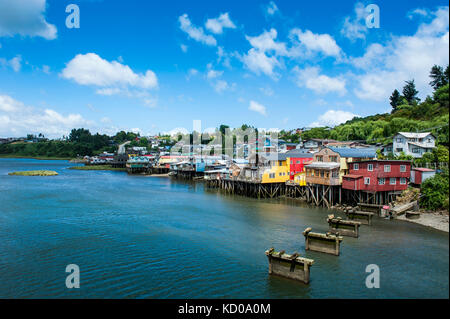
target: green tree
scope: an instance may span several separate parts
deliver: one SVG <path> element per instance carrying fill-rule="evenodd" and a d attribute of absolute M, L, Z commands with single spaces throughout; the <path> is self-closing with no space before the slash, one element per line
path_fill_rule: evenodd
<path fill-rule="evenodd" d="M 433 177 L 428 179 L 422 184 L 421 191 L 422 195 L 421 204 L 424 207 L 429 209 L 436 210 L 443 208 L 448 208 L 449 188 L 449 184 L 448 171 L 441 174 L 437 174 Z"/>
<path fill-rule="evenodd" d="M 395 89 L 390 98 L 390 104 L 392 107 L 392 112 L 395 112 L 397 108 L 401 101 L 401 97 L 399 91 L 396 89 Z"/>
<path fill-rule="evenodd" d="M 444 71 L 442 67 L 437 65 L 434 65 L 431 70 L 429 75 L 432 80 L 428 83 L 436 90 L 447 84 L 448 82 L 445 75 Z"/>
<path fill-rule="evenodd" d="M 416 89 L 414 81 L 414 79 L 410 81 L 405 81 L 406 84 L 405 85 L 403 89 L 403 95 L 409 104 L 411 105 L 415 104 L 421 100 L 417 97 L 418 92 L 419 93 Z"/>

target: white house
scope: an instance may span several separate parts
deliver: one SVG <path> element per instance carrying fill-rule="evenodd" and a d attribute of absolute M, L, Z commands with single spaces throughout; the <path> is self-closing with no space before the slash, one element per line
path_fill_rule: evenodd
<path fill-rule="evenodd" d="M 386 145 L 383 149 L 383 154 L 386 156 L 392 153 L 396 156 L 400 155 L 402 152 L 406 155 L 410 155 L 416 158 L 422 157 L 424 153 L 428 152 L 432 152 L 435 147 L 435 142 L 436 138 L 429 132 L 423 133 L 418 133 L 400 132 L 395 135 L 393 139 L 393 143 Z"/>

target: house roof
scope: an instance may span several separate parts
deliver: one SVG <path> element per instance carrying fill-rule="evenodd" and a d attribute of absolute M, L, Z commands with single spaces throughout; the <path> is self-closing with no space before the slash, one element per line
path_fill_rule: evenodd
<path fill-rule="evenodd" d="M 423 138 L 429 135 L 432 135 L 431 132 L 420 133 L 406 132 L 398 132 L 398 134 L 402 135 L 408 138 Z"/>
<path fill-rule="evenodd" d="M 337 153 L 342 157 L 355 158 L 375 158 L 376 156 L 376 150 L 373 148 L 356 148 L 336 147 L 328 147 L 328 148 Z"/>
<path fill-rule="evenodd" d="M 286 157 L 290 157 L 307 158 L 312 158 L 313 156 L 313 154 L 308 152 L 307 150 L 295 149 L 296 150 L 291 150 L 285 153 Z"/>
<path fill-rule="evenodd" d="M 433 169 L 425 168 L 411 168 L 414 170 L 424 172 L 434 172 L 434 171 Z"/>
<path fill-rule="evenodd" d="M 426 146 L 422 144 L 414 142 L 409 142 L 407 143 L 421 148 L 428 149 L 432 149 L 433 147 Z"/>
<path fill-rule="evenodd" d="M 339 163 L 329 162 L 314 162 L 305 166 L 308 168 L 315 168 L 328 169 L 330 170 L 333 169 L 341 167 Z"/>

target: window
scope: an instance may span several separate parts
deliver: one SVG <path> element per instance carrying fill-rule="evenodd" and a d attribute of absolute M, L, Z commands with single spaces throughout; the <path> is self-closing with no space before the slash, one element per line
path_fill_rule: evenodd
<path fill-rule="evenodd" d="M 333 162 L 338 162 L 338 157 L 336 156 L 330 156 L 330 161 Z"/>
<path fill-rule="evenodd" d="M 400 165 L 400 172 L 406 172 L 406 165 Z"/>
<path fill-rule="evenodd" d="M 384 165 L 384 172 L 391 172 L 391 166 L 389 165 Z"/>
<path fill-rule="evenodd" d="M 368 171 L 373 171 L 373 164 L 368 164 L 368 169 L 367 167 Z"/>
<path fill-rule="evenodd" d="M 413 148 L 412 151 L 414 153 L 420 153 L 420 149 L 418 148 Z"/>
<path fill-rule="evenodd" d="M 324 178 L 324 172 L 322 169 L 320 172 L 320 177 Z"/>
<path fill-rule="evenodd" d="M 370 185 L 370 178 L 366 177 L 364 179 L 364 184 L 366 185 Z"/>
<path fill-rule="evenodd" d="M 403 148 L 396 148 L 396 152 L 403 152 Z"/>
<path fill-rule="evenodd" d="M 334 170 L 332 173 L 332 177 L 335 178 L 339 177 L 339 174 L 338 170 Z"/>
<path fill-rule="evenodd" d="M 403 141 L 403 139 L 401 138 L 396 138 L 396 142 L 398 143 L 402 143 Z"/>
<path fill-rule="evenodd" d="M 396 185 L 396 178 L 390 178 L 390 185 Z"/>
<path fill-rule="evenodd" d="M 275 179 L 275 173 L 270 173 L 269 176 L 269 178 L 273 179 L 274 177 Z"/>
<path fill-rule="evenodd" d="M 400 178 L 400 183 L 401 185 L 405 185 L 407 182 L 406 178 Z"/>
<path fill-rule="evenodd" d="M 323 156 L 317 156 L 317 161 L 319 162 L 323 162 Z"/>
<path fill-rule="evenodd" d="M 279 176 L 282 176 L 282 173 L 280 171 Z"/>
<path fill-rule="evenodd" d="M 353 167 L 355 171 L 356 170 L 359 170 L 359 164 L 355 163 Z"/>
<path fill-rule="evenodd" d="M 300 164 L 300 160 L 298 160 L 297 159 L 296 164 Z"/>
<path fill-rule="evenodd" d="M 290 162 L 291 166 L 293 164 L 293 160 L 291 160 Z"/>
<path fill-rule="evenodd" d="M 378 183 L 380 185 L 385 185 L 385 178 L 379 178 Z"/>

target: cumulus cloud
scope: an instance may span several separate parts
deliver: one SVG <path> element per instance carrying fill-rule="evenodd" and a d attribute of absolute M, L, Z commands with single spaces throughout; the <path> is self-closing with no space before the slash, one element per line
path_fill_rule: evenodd
<path fill-rule="evenodd" d="M 189 37 L 198 42 L 204 43 L 204 44 L 212 46 L 216 46 L 217 45 L 217 41 L 216 40 L 213 36 L 205 34 L 204 29 L 201 27 L 197 27 L 193 25 L 189 18 L 187 14 L 183 14 L 183 15 L 179 17 L 179 19 L 180 29 L 186 33 Z"/>
<path fill-rule="evenodd" d="M 241 59 L 246 68 L 258 75 L 262 73 L 276 79 L 279 75 L 275 72 L 275 68 L 281 66 L 279 59 L 279 57 L 288 55 L 288 51 L 285 43 L 279 42 L 276 41 L 277 35 L 277 31 L 273 28 L 269 31 L 264 31 L 261 35 L 252 37 L 247 35 L 246 38 L 248 40 L 252 47 L 248 52 L 241 57 Z"/>
<path fill-rule="evenodd" d="M 262 73 L 267 75 L 273 78 L 277 78 L 278 74 L 274 71 L 275 67 L 280 66 L 280 62 L 278 60 L 275 56 L 267 56 L 265 53 L 252 48 L 242 58 L 244 65 L 251 71 L 258 75 Z"/>
<path fill-rule="evenodd" d="M 262 52 L 273 52 L 278 55 L 286 55 L 287 53 L 286 44 L 281 42 L 277 42 L 275 41 L 277 37 L 277 30 L 272 28 L 270 31 L 264 31 L 261 35 L 253 37 L 247 35 L 246 38 L 250 43 L 252 47 Z"/>
<path fill-rule="evenodd" d="M 186 53 L 188 50 L 188 46 L 183 44 L 182 45 L 181 43 L 180 48 L 182 51 L 182 52 Z"/>
<path fill-rule="evenodd" d="M 267 114 L 266 111 L 266 107 L 263 105 L 259 103 L 252 100 L 249 105 L 249 110 L 259 113 L 264 116 L 268 115 Z"/>
<path fill-rule="evenodd" d="M 351 40 L 351 41 L 355 41 L 359 39 L 365 39 L 368 31 L 365 21 L 366 16 L 365 7 L 363 3 L 359 2 L 355 4 L 354 11 L 354 16 L 347 16 L 344 20 L 344 22 L 340 32 L 343 36 Z"/>
<path fill-rule="evenodd" d="M 68 62 L 61 74 L 62 78 L 74 80 L 77 83 L 83 85 L 90 85 L 104 87 L 124 86 L 137 87 L 145 89 L 155 88 L 158 84 L 157 78 L 154 72 L 148 69 L 145 74 L 138 74 L 131 70 L 131 68 L 116 61 L 110 62 L 93 53 L 88 53 L 86 54 L 77 54 L 72 60 Z"/>
<path fill-rule="evenodd" d="M 306 54 L 321 53 L 325 56 L 329 56 L 339 58 L 341 55 L 341 48 L 337 44 L 334 38 L 328 34 L 315 34 L 309 30 L 303 31 L 296 28 L 291 31 L 291 36 L 293 36 L 299 40 L 301 46 L 303 46 L 306 51 Z"/>
<path fill-rule="evenodd" d="M 221 34 L 223 33 L 223 29 L 228 28 L 235 29 L 236 27 L 234 23 L 231 20 L 228 13 L 222 13 L 218 18 L 208 19 L 205 24 L 206 29 L 210 30 L 213 33 L 217 34 Z"/>
<path fill-rule="evenodd" d="M 429 72 L 434 64 L 445 66 L 449 64 L 449 7 L 443 7 L 429 13 L 432 20 L 427 23 L 420 24 L 415 34 L 411 36 L 394 36 L 385 45 L 377 44 L 370 45 L 363 56 L 350 59 L 351 63 L 358 68 L 366 72 L 355 77 L 359 85 L 354 91 L 358 98 L 379 101 L 387 100 L 394 88 L 401 89 L 405 80 L 415 79 L 416 86 L 422 97 L 430 93 L 432 89 L 429 85 Z"/>
<path fill-rule="evenodd" d="M 332 92 L 335 92 L 343 96 L 346 92 L 346 80 L 341 77 L 331 77 L 321 74 L 319 67 L 309 67 L 302 69 L 296 66 L 293 70 L 296 76 L 296 82 L 299 87 L 305 87 L 314 91 L 319 94 L 324 94 Z"/>
<path fill-rule="evenodd" d="M 344 123 L 354 118 L 355 117 L 359 117 L 359 116 L 350 112 L 338 110 L 329 110 L 323 114 L 319 116 L 318 120 L 310 124 L 310 127 L 322 127 L 326 126 L 333 127 L 340 124 Z"/>
<path fill-rule="evenodd" d="M 45 18 L 46 4 L 46 0 L 2 0 L 0 3 L 0 37 L 5 36 L 12 36 L 17 35 L 35 37 L 42 37 L 48 40 L 56 39 L 57 35 L 57 30 L 55 26 L 47 22 Z"/>
<path fill-rule="evenodd" d="M 35 134 L 42 133 L 47 136 L 52 137 L 60 137 L 69 133 L 72 128 L 77 127 L 86 127 L 91 126 L 93 122 L 86 120 L 79 114 L 70 114 L 64 115 L 52 109 L 47 108 L 42 110 L 34 107 L 28 106 L 21 102 L 7 95 L 0 95 L 0 135 L 5 136 L 24 136 L 27 134 Z"/>

